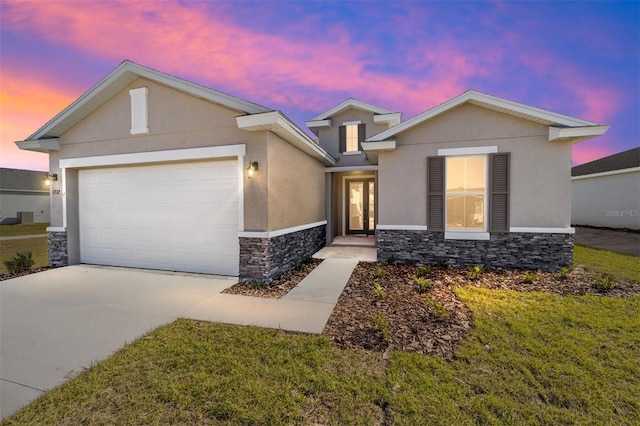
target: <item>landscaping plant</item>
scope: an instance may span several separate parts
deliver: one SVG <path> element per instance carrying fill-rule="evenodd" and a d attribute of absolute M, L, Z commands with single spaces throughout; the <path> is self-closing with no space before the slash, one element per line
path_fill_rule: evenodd
<path fill-rule="evenodd" d="M 32 252 L 29 251 L 25 252 L 17 252 L 14 257 L 4 262 L 6 267 L 9 272 L 14 273 L 25 271 L 32 268 L 35 263 L 33 257 Z"/>

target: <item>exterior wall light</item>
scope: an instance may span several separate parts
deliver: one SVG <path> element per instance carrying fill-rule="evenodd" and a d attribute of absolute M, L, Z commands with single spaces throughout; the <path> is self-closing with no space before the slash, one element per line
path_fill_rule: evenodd
<path fill-rule="evenodd" d="M 52 181 L 57 181 L 58 179 L 58 178 L 57 174 L 53 173 L 55 174 L 48 174 L 46 178 L 45 176 L 44 183 L 46 186 L 50 186 Z"/>
<path fill-rule="evenodd" d="M 258 170 L 259 166 L 258 162 L 256 161 L 250 161 L 247 170 L 247 176 L 249 179 L 253 178 L 255 172 Z"/>

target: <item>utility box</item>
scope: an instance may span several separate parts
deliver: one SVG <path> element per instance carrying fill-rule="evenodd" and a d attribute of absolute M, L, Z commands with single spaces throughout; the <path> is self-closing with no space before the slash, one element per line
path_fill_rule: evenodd
<path fill-rule="evenodd" d="M 34 224 L 34 213 L 32 212 L 17 212 L 17 219 L 19 224 Z"/>

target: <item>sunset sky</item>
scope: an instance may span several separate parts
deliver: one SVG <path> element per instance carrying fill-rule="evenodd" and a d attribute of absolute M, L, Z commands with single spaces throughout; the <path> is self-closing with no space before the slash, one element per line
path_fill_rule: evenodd
<path fill-rule="evenodd" d="M 350 97 L 403 113 L 403 121 L 470 88 L 519 102 L 611 126 L 606 135 L 574 146 L 573 165 L 636 147 L 640 140 L 640 2 L 539 2 L 508 2 L 360 1 L 356 2 L 230 1 L 215 2 L 180 0 L 146 1 L 0 1 L 0 167 L 47 170 L 47 155 L 17 150 L 14 143 L 30 135 L 126 59 L 283 112 L 304 129 L 305 122 Z"/>

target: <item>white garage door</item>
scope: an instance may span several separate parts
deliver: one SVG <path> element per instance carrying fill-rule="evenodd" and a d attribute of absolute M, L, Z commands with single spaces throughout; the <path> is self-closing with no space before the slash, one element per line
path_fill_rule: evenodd
<path fill-rule="evenodd" d="M 81 170 L 79 174 L 79 203 L 81 262 L 85 263 L 229 275 L 238 275 L 239 250 L 238 233 L 238 191 L 237 162 L 234 160 Z"/>

